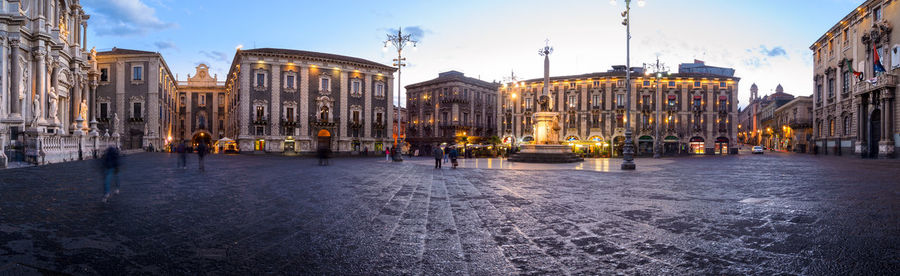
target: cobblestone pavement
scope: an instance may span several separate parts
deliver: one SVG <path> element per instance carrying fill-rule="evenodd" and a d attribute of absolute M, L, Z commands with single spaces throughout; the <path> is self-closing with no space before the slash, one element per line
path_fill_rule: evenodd
<path fill-rule="evenodd" d="M 335 159 L 332 166 L 318 167 L 315 160 L 274 156 L 211 156 L 204 174 L 197 171 L 195 156 L 189 170 L 176 169 L 174 155 L 145 153 L 127 156 L 122 171 L 123 192 L 104 204 L 100 202 L 101 185 L 96 160 L 0 171 L 0 275 L 54 273 L 91 274 L 339 274 L 343 275 L 456 274 L 483 275 L 530 274 L 808 274 L 812 275 L 897 274 L 900 269 L 900 179 L 900 162 L 781 154 L 680 158 L 658 164 L 659 170 L 640 170 L 645 159 L 637 159 L 639 171 L 623 173 L 565 170 L 546 171 L 481 169 L 434 170 L 427 162 L 388 163 L 379 158 Z"/>

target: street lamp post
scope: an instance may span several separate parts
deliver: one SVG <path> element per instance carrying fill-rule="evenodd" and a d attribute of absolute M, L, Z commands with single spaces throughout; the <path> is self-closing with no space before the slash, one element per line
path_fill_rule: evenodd
<path fill-rule="evenodd" d="M 655 75 L 656 93 L 654 103 L 656 107 L 656 117 L 654 145 L 654 158 L 660 158 L 661 151 L 660 136 L 660 119 L 662 96 L 661 94 L 660 79 L 664 74 L 667 74 L 668 69 L 665 65 L 660 63 L 657 55 L 657 59 L 655 64 L 651 64 L 649 65 L 645 63 L 644 66 L 645 75 L 651 74 L 647 69 L 653 69 L 652 75 L 653 73 Z"/>
<path fill-rule="evenodd" d="M 396 66 L 398 70 L 397 85 L 397 97 L 398 101 L 397 114 L 397 138 L 394 142 L 394 151 L 392 154 L 394 161 L 402 161 L 400 154 L 403 151 L 397 148 L 401 145 L 402 121 L 403 117 L 402 106 L 402 99 L 400 93 L 402 88 L 401 83 L 401 68 L 407 64 L 403 63 L 406 59 L 402 56 L 402 52 L 405 47 L 411 44 L 415 50 L 418 41 L 412 39 L 410 34 L 402 34 L 402 27 L 397 29 L 397 34 L 387 34 L 387 38 L 383 43 L 383 51 L 387 51 L 389 44 L 394 46 L 397 50 L 398 56 L 394 61 L 393 66 Z"/>
<path fill-rule="evenodd" d="M 626 10 L 621 14 L 624 18 L 622 24 L 626 26 L 626 107 L 625 130 L 625 138 L 623 150 L 623 162 L 621 166 L 622 170 L 636 170 L 636 165 L 633 160 L 634 148 L 632 137 L 632 131 L 630 126 L 631 96 L 631 79 L 630 56 L 630 6 L 631 0 L 625 0 L 626 6 Z M 639 0 L 637 5 L 643 6 L 645 1 Z M 616 0 L 611 0 L 610 3 L 615 4 Z"/>

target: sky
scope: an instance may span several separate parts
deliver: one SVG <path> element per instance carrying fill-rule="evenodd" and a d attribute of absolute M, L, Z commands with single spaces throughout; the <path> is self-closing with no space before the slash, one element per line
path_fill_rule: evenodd
<path fill-rule="evenodd" d="M 504 81 L 513 73 L 521 80 L 543 77 L 543 58 L 537 54 L 548 38 L 554 50 L 550 57 L 550 76 L 603 72 L 613 65 L 624 65 L 626 61 L 625 27 L 621 25 L 624 0 L 612 5 L 609 0 L 580 1 L 572 0 L 543 1 L 535 0 L 501 1 L 490 0 L 424 1 L 355 1 L 259 0 L 255 1 L 209 0 L 81 0 L 83 7 L 91 16 L 88 29 L 88 45 L 102 51 L 115 47 L 160 52 L 172 71 L 183 81 L 199 63 L 209 64 L 211 72 L 223 81 L 237 48 L 284 48 L 322 52 L 357 57 L 389 65 L 396 56 L 396 49 L 381 50 L 387 34 L 401 27 L 419 41 L 416 50 L 403 50 L 408 64 L 403 70 L 402 86 L 432 79 L 440 72 L 455 70 L 485 81 Z M 636 66 L 654 62 L 657 57 L 675 73 L 679 64 L 701 59 L 708 65 L 734 68 L 739 79 L 739 107 L 748 103 L 750 84 L 757 83 L 761 96 L 772 93 L 778 84 L 795 96 L 812 94 L 812 53 L 808 47 L 843 17 L 861 4 L 864 0 L 756 0 L 752 1 L 690 0 L 646 0 L 646 5 L 639 7 L 633 1 L 631 15 L 631 65 Z"/>

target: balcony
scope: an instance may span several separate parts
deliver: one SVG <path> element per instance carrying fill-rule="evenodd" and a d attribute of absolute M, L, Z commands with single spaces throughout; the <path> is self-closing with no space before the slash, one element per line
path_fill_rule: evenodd
<path fill-rule="evenodd" d="M 292 127 L 297 126 L 297 122 L 294 119 L 282 118 L 282 125 L 284 126 L 288 126 Z"/>
<path fill-rule="evenodd" d="M 798 129 L 811 128 L 812 126 L 812 120 L 809 118 L 802 118 L 798 119 L 790 120 L 788 125 L 793 129 Z"/>
<path fill-rule="evenodd" d="M 253 122 L 251 122 L 255 125 L 264 125 L 268 124 L 268 122 L 267 117 L 263 116 L 259 117 L 254 118 Z"/>
<path fill-rule="evenodd" d="M 893 88 L 897 86 L 898 80 L 898 75 L 888 74 L 886 73 L 879 76 L 873 83 L 868 80 L 857 82 L 855 92 L 857 94 L 862 93 L 866 93 L 877 90 L 883 88 Z"/>
<path fill-rule="evenodd" d="M 702 106 L 697 105 L 693 105 L 691 108 L 692 111 L 697 112 L 702 112 L 703 110 L 702 111 Z"/>
<path fill-rule="evenodd" d="M 668 111 L 675 112 L 679 111 L 678 105 L 668 105 L 666 110 Z"/>
<path fill-rule="evenodd" d="M 460 96 L 452 96 L 448 97 L 445 97 L 441 99 L 441 103 L 444 104 L 450 104 L 454 103 L 463 104 L 468 104 L 468 99 L 465 98 Z"/>
<path fill-rule="evenodd" d="M 642 104 L 641 106 L 641 110 L 644 112 L 652 112 L 653 110 L 653 109 L 652 105 L 648 104 Z"/>

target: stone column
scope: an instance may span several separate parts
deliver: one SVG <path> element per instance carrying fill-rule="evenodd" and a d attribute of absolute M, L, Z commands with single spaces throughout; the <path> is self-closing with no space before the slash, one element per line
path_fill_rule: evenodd
<path fill-rule="evenodd" d="M 35 111 L 34 109 L 34 116 L 38 125 L 46 125 L 45 115 L 45 111 L 48 100 L 46 90 L 46 56 L 42 49 L 37 49 L 33 54 L 36 59 L 35 82 L 36 93 L 40 95 L 40 102 Z"/>
<path fill-rule="evenodd" d="M 87 130 L 88 128 L 88 123 L 90 116 L 86 114 L 90 114 L 88 111 L 90 108 L 90 103 L 88 103 L 90 98 L 90 93 L 88 81 L 88 77 L 83 77 L 81 83 L 81 100 L 76 103 L 78 107 L 77 111 L 79 115 L 76 117 L 76 121 L 79 117 L 82 121 L 80 128 Z M 85 106 L 87 106 L 88 110 L 82 110 L 81 102 L 85 102 Z M 85 114 L 87 116 L 81 116 L 81 114 Z"/>
<path fill-rule="evenodd" d="M 386 99 L 385 114 L 385 135 L 387 139 L 393 144 L 393 131 L 392 133 L 393 125 L 393 107 L 394 101 L 393 90 L 394 86 L 392 77 L 385 76 L 383 79 L 384 83 L 384 90 Z M 435 123 L 439 117 L 438 114 L 435 114 Z M 394 145 L 384 145 L 385 149 L 386 148 Z M 434 100 L 439 101 L 439 98 Z"/>
<path fill-rule="evenodd" d="M 113 114 L 118 120 L 111 119 L 113 122 L 113 129 L 112 134 L 120 133 L 124 125 L 124 120 L 128 118 L 125 113 L 126 108 L 125 93 L 125 83 L 127 75 L 126 73 L 124 61 L 118 60 L 116 63 L 116 70 L 115 74 L 116 78 L 115 94 L 115 113 Z"/>
<path fill-rule="evenodd" d="M 10 76 L 10 85 L 8 103 L 9 101 L 9 118 L 22 118 L 20 99 L 18 91 L 20 90 L 25 91 L 23 88 L 25 79 L 22 75 L 24 72 L 20 65 L 25 66 L 25 64 L 20 64 L 19 60 L 21 51 L 20 44 L 20 40 L 16 39 L 11 39 L 9 43 L 11 54 L 6 64 L 9 66 Z"/>
<path fill-rule="evenodd" d="M 191 135 L 193 127 L 193 108 L 192 99 L 194 94 L 189 91 L 185 91 L 185 112 L 184 116 L 185 123 L 183 127 L 183 135 L 184 139 L 192 139 Z"/>
<path fill-rule="evenodd" d="M 89 109 L 88 116 L 90 117 L 90 121 L 91 135 L 94 136 L 100 135 L 99 134 L 97 127 L 98 122 L 96 120 L 96 114 L 97 104 L 96 100 L 97 96 L 97 89 L 98 85 L 96 79 L 90 81 L 90 98 L 89 96 L 90 101 L 88 104 Z"/>
<path fill-rule="evenodd" d="M 83 99 L 82 94 L 84 85 L 84 81 L 79 71 L 80 67 L 75 67 L 72 71 L 75 79 L 73 83 L 73 87 L 71 90 L 72 92 L 69 98 L 70 98 L 71 106 L 69 114 L 69 122 L 65 122 L 66 125 L 71 125 L 71 131 L 75 131 L 80 129 L 82 127 L 78 121 L 79 119 L 83 120 L 83 118 L 80 118 L 81 100 Z M 57 85 L 54 85 L 55 88 Z"/>
<path fill-rule="evenodd" d="M 160 72 L 160 58 L 153 58 L 148 63 L 148 68 L 144 69 L 146 73 L 146 78 L 145 83 L 148 83 L 148 92 L 146 102 L 147 116 L 145 119 L 145 123 L 149 133 L 145 133 L 144 139 L 146 142 L 142 144 L 146 147 L 152 142 L 156 148 L 162 147 L 159 138 L 163 135 L 160 125 L 161 112 L 159 94 L 160 93 L 159 80 L 165 77 Z"/>

